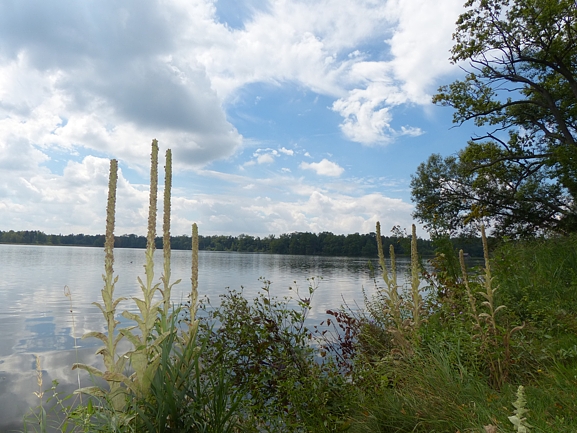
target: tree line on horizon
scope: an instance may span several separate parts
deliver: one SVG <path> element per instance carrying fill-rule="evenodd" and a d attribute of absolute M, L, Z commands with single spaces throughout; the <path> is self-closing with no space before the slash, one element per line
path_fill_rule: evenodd
<path fill-rule="evenodd" d="M 294 232 L 285 234 L 261 237 L 242 234 L 238 236 L 220 235 L 199 236 L 199 250 L 210 251 L 225 251 L 278 254 L 368 257 L 377 256 L 377 244 L 376 233 L 361 234 L 357 233 L 345 235 L 328 232 L 315 233 L 305 232 Z M 9 244 L 52 245 L 104 247 L 105 235 L 67 234 L 46 234 L 41 231 L 11 231 L 0 231 L 0 243 Z M 455 249 L 462 249 L 472 257 L 483 257 L 481 238 L 470 236 L 461 236 L 450 240 Z M 397 228 L 393 232 L 393 236 L 382 236 L 383 245 L 393 245 L 396 255 L 410 255 L 410 237 Z M 115 237 L 115 248 L 146 248 L 146 237 L 133 234 L 125 234 Z M 171 236 L 171 248 L 175 250 L 191 250 L 191 237 L 186 235 Z M 422 255 L 427 256 L 434 254 L 436 246 L 432 240 L 418 238 L 418 248 Z M 162 237 L 156 237 L 156 248 L 161 249 L 163 244 Z"/>

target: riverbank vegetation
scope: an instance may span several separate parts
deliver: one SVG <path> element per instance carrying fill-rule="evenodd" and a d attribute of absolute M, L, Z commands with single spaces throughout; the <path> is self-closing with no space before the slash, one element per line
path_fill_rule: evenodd
<path fill-rule="evenodd" d="M 311 325 L 307 318 L 315 295 L 315 279 L 306 288 L 293 287 L 293 298 L 271 296 L 270 283 L 263 279 L 261 293 L 254 299 L 245 298 L 241 288 L 229 290 L 217 301 L 199 297 L 198 276 L 198 235 L 193 227 L 191 294 L 185 305 L 173 305 L 170 296 L 172 286 L 181 282 L 170 280 L 170 248 L 163 249 L 163 272 L 157 283 L 153 272 L 157 176 L 152 169 L 148 245 L 144 255 L 145 277 L 139 280 L 142 294 L 131 301 L 114 297 L 114 220 L 116 163 L 112 160 L 106 236 L 104 285 L 99 306 L 106 324 L 104 332 L 89 332 L 83 337 L 99 339 L 103 345 L 98 351 L 103 368 L 90 364 L 74 364 L 92 378 L 93 386 L 80 388 L 71 396 L 60 395 L 57 384 L 42 390 L 42 370 L 38 360 L 37 371 L 39 408 L 32 410 L 26 420 L 26 431 L 105 432 L 500 432 L 568 432 L 577 431 L 577 323 L 577 236 L 552 237 L 522 242 L 503 242 L 490 254 L 483 228 L 484 264 L 477 269 L 467 269 L 463 256 L 445 241 L 431 263 L 434 271 L 424 272 L 414 226 L 408 238 L 412 264 L 406 285 L 400 285 L 396 269 L 394 245 L 383 245 L 378 223 L 376 229 L 379 269 L 375 269 L 375 295 L 366 295 L 363 309 L 344 307 L 328 310 L 323 322 Z M 165 188 L 163 237 L 167 247 L 170 242 L 170 187 Z M 133 326 L 120 329 L 119 315 L 132 322 Z M 132 301 L 137 309 L 119 311 L 119 306 Z M 159 148 L 153 143 L 153 168 Z M 170 185 L 170 168 L 164 184 Z"/>
<path fill-rule="evenodd" d="M 269 281 L 263 280 L 260 295 L 249 300 L 240 288 L 229 290 L 217 301 L 199 297 L 197 255 L 200 242 L 194 229 L 186 249 L 192 249 L 192 283 L 189 301 L 180 306 L 171 304 L 170 246 L 179 242 L 170 236 L 170 159 L 168 155 L 165 185 L 163 273 L 158 283 L 153 278 L 156 208 L 155 140 L 153 144 L 150 211 L 141 297 L 133 299 L 135 312 L 117 311 L 122 299 L 114 299 L 113 249 L 117 241 L 113 236 L 116 164 L 112 162 L 105 247 L 106 259 L 101 308 L 106 324 L 106 332 L 90 332 L 85 336 L 100 339 L 103 370 L 83 363 L 75 366 L 91 375 L 95 385 L 75 392 L 83 401 L 60 395 L 57 387 L 42 390 L 42 369 L 37 361 L 38 398 L 41 405 L 27 417 L 27 429 L 85 432 L 311 432 L 398 432 L 489 433 L 506 432 L 577 432 L 577 244 L 575 200 L 577 189 L 576 129 L 577 83 L 574 72 L 577 55 L 577 6 L 573 0 L 468 0 L 457 24 L 452 61 L 470 67 L 465 79 L 443 87 L 433 101 L 456 108 L 455 122 L 470 120 L 493 129 L 475 139 L 456 157 L 432 156 L 418 171 L 412 182 L 417 218 L 429 228 L 436 250 L 427 271 L 423 265 L 424 243 L 418 241 L 415 228 L 392 241 L 381 236 L 379 224 L 357 251 L 380 257 L 373 292 L 365 293 L 364 306 L 334 306 L 314 326 L 308 317 L 315 294 L 315 279 L 305 288 L 292 287 L 293 297 L 272 297 Z M 464 251 L 457 249 L 448 236 L 457 233 L 480 234 L 483 263 L 474 269 L 467 266 Z M 274 251 L 298 254 L 330 254 L 312 241 L 315 235 L 300 233 L 281 238 L 288 250 Z M 407 284 L 400 284 L 395 263 L 399 248 L 412 259 Z M 217 237 L 204 247 L 231 251 L 236 248 Z M 485 231 L 487 225 L 498 235 L 490 246 Z M 133 323 L 132 327 L 119 329 L 119 314 Z"/>

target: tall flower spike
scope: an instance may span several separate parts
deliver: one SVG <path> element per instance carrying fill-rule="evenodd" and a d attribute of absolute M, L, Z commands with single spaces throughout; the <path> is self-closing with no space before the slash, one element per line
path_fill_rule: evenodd
<path fill-rule="evenodd" d="M 171 212 L 171 198 L 172 176 L 172 158 L 171 149 L 166 150 L 165 165 L 164 199 L 163 218 L 163 247 L 164 267 L 163 278 L 162 278 L 164 285 L 162 292 L 163 296 L 163 312 L 165 320 L 168 316 L 168 310 L 170 306 L 171 286 L 170 281 L 171 271 L 170 267 L 171 253 L 170 228 Z"/>
<path fill-rule="evenodd" d="M 191 279 L 192 285 L 190 310 L 191 316 L 191 322 L 193 322 L 196 311 L 196 307 L 198 296 L 198 232 L 198 228 L 195 222 L 192 226 L 192 275 Z"/>
<path fill-rule="evenodd" d="M 113 251 L 114 245 L 115 211 L 117 183 L 117 175 L 118 165 L 117 160 L 113 159 L 110 162 L 110 168 L 107 205 L 106 224 L 105 247 L 105 281 L 107 286 L 112 284 L 114 257 Z"/>
<path fill-rule="evenodd" d="M 158 174 L 158 142 L 155 138 L 152 142 L 151 162 L 150 181 L 149 209 L 147 242 L 149 248 L 155 249 L 156 226 L 157 206 Z"/>
<path fill-rule="evenodd" d="M 419 263 L 417 245 L 416 227 L 413 223 L 412 227 L 411 250 L 411 283 L 413 303 L 413 321 L 416 330 L 420 327 L 420 315 L 422 304 L 422 298 L 419 291 L 420 280 L 419 275 Z"/>
<path fill-rule="evenodd" d="M 377 243 L 379 262 L 383 279 L 388 286 L 389 284 L 389 277 L 383 250 L 381 234 L 381 227 L 380 222 L 376 222 L 376 229 Z"/>

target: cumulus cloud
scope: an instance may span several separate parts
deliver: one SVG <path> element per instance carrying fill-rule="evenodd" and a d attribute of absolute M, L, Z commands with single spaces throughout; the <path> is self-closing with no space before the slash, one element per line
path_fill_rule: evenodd
<path fill-rule="evenodd" d="M 293 202 L 258 203 L 243 207 L 243 212 L 252 213 L 258 216 L 270 233 L 284 233 L 292 231 L 305 231 L 318 232 L 326 230 L 336 233 L 370 232 L 374 230 L 376 222 L 380 220 L 384 227 L 392 227 L 397 224 L 407 228 L 411 224 L 409 214 L 412 209 L 411 205 L 400 200 L 388 198 L 380 194 L 369 194 L 358 197 L 339 194 L 329 194 L 314 190 L 305 200 Z"/>
<path fill-rule="evenodd" d="M 218 21 L 218 4 L 208 0 L 185 2 L 181 0 L 119 3 L 110 0 L 87 4 L 58 1 L 40 5 L 30 0 L 3 2 L 0 9 L 0 116 L 13 120 L 4 125 L 20 135 L 33 136 L 33 145 L 68 147 L 81 146 L 111 154 L 135 163 L 145 164 L 137 155 L 143 155 L 152 136 L 170 142 L 179 166 L 196 166 L 231 156 L 242 141 L 242 137 L 226 117 L 222 103 L 238 96 L 238 90 L 251 83 L 261 82 L 279 84 L 288 81 L 337 99 L 331 108 L 343 117 L 341 128 L 346 138 L 365 144 L 386 143 L 401 135 L 418 135 L 421 131 L 412 124 L 393 128 L 393 107 L 408 103 L 427 104 L 432 81 L 451 67 L 446 60 L 453 24 L 460 10 L 460 0 L 448 0 L 441 9 L 435 4 L 418 0 L 376 2 L 367 0 L 351 3 L 343 0 L 303 1 L 273 1 L 246 14 L 243 25 L 232 28 Z M 358 47 L 375 43 L 387 55 L 387 41 L 390 60 L 372 60 Z"/>
<path fill-rule="evenodd" d="M 339 177 L 345 170 L 337 164 L 326 159 L 324 159 L 317 163 L 310 163 L 302 162 L 299 167 L 302 169 L 315 171 L 319 175 L 335 177 Z"/>
<path fill-rule="evenodd" d="M 276 158 L 280 156 L 279 151 L 270 148 L 264 149 L 259 148 L 252 155 L 253 159 L 250 160 L 243 164 L 245 167 L 252 166 L 256 164 L 270 164 L 274 162 Z"/>
<path fill-rule="evenodd" d="M 379 193 L 364 194 L 359 196 L 322 191 L 311 187 L 308 192 L 300 197 L 281 200 L 271 199 L 266 196 L 216 196 L 200 194 L 191 199 L 180 197 L 174 199 L 175 214 L 181 218 L 174 221 L 174 233 L 188 233 L 190 221 L 199 222 L 199 228 L 203 234 L 226 234 L 237 235 L 241 233 L 263 236 L 300 231 L 318 232 L 327 231 L 343 234 L 374 231 L 376 221 L 380 221 L 385 230 L 396 225 L 409 228 L 412 222 L 410 215 L 412 205 L 401 200 L 387 197 Z"/>
<path fill-rule="evenodd" d="M 0 201 L 4 222 L 10 222 L 10 227 L 15 230 L 35 229 L 53 233 L 104 233 L 104 226 L 109 167 L 109 160 L 88 155 L 79 162 L 69 161 L 64 168 L 61 175 L 53 174 L 46 168 L 36 169 L 17 173 L 0 170 Z M 129 183 L 120 169 L 119 174 L 117 200 L 117 232 L 124 233 L 143 232 L 147 213 L 148 189 Z"/>
<path fill-rule="evenodd" d="M 124 168 L 147 167 L 151 138 L 157 138 L 163 146 L 173 149 L 175 169 L 194 168 L 234 157 L 234 167 L 271 164 L 280 157 L 285 167 L 277 171 L 288 177 L 291 167 L 287 157 L 303 151 L 269 143 L 269 148 L 246 154 L 239 151 L 248 144 L 224 112 L 252 82 L 282 86 L 287 83 L 329 97 L 328 109 L 341 116 L 340 127 L 346 139 L 367 145 L 388 143 L 398 137 L 423 133 L 417 125 L 399 125 L 395 117 L 398 106 L 427 104 L 436 78 L 449 72 L 448 54 L 450 35 L 463 0 L 446 0 L 442 7 L 424 0 L 349 1 L 343 0 L 272 0 L 246 9 L 243 22 L 231 27 L 219 21 L 220 2 L 201 0 L 71 2 L 60 0 L 40 3 L 29 0 L 0 2 L 0 204 L 5 222 L 12 228 L 36 228 L 49 231 L 101 231 L 108 157 L 119 158 Z M 124 231 L 137 231 L 146 224 L 146 188 L 121 177 L 123 196 L 130 205 L 120 221 Z M 340 177 L 345 169 L 325 158 L 321 162 L 301 163 L 300 168 L 328 177 Z M 273 203 L 290 188 L 291 178 L 274 187 Z M 300 185 L 296 195 L 311 196 L 314 191 L 327 195 L 315 185 Z M 244 179 L 241 186 L 256 185 L 245 190 L 257 193 L 265 184 Z M 175 214 L 176 223 L 188 221 L 187 213 Z M 191 199 L 185 207 L 199 205 Z"/>
<path fill-rule="evenodd" d="M 186 166 L 202 165 L 213 160 L 230 156 L 241 141 L 241 136 L 227 120 L 221 104 L 202 65 L 175 56 L 180 28 L 189 24 L 171 14 L 176 9 L 173 4 L 165 8 L 158 2 L 120 4 L 109 1 L 87 4 L 60 1 L 39 5 L 29 0 L 16 3 L 9 2 L 0 5 L 0 91 L 2 98 L 0 113 L 14 122 L 27 123 L 27 127 L 7 126 L 27 132 L 42 129 L 45 133 L 34 135 L 34 145 L 81 146 L 113 154 L 135 162 L 135 154 L 143 154 L 152 137 L 162 137 L 170 141 L 179 164 Z"/>
<path fill-rule="evenodd" d="M 260 164 L 269 164 L 274 162 L 274 155 L 271 153 L 266 153 L 257 156 L 257 163 Z"/>

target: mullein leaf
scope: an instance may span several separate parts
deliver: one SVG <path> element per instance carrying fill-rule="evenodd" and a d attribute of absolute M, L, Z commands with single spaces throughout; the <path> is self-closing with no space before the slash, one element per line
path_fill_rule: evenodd
<path fill-rule="evenodd" d="M 102 377 L 104 373 L 100 370 L 99 369 L 89 365 L 82 363 L 74 363 L 71 370 L 80 369 L 87 371 L 88 373 L 97 377 Z"/>

